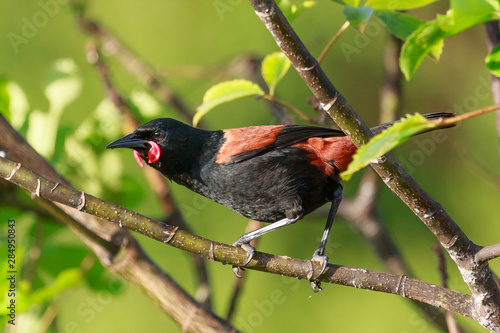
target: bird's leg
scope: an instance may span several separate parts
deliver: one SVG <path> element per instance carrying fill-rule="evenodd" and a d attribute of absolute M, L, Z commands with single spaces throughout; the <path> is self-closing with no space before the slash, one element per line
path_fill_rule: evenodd
<path fill-rule="evenodd" d="M 311 286 L 313 291 L 317 292 L 321 290 L 320 283 L 316 280 L 324 271 L 328 262 L 328 256 L 324 255 L 325 251 L 326 245 L 332 226 L 336 213 L 342 199 L 342 187 L 340 186 L 334 191 L 334 198 L 332 202 L 327 221 L 319 246 L 313 254 L 312 259 L 314 261 L 318 261 L 321 265 L 322 269 L 316 277 L 312 277 L 312 270 L 311 273 Z"/>
<path fill-rule="evenodd" d="M 252 240 L 272 231 L 277 229 L 294 223 L 302 217 L 300 216 L 292 218 L 285 218 L 261 228 L 250 232 L 243 235 L 236 240 L 231 246 L 239 246 L 247 252 L 247 260 L 239 267 L 241 268 L 247 265 L 251 260 L 255 252 L 255 248 L 249 244 Z M 233 266 L 233 271 L 237 277 L 240 277 L 237 271 L 238 266 Z"/>

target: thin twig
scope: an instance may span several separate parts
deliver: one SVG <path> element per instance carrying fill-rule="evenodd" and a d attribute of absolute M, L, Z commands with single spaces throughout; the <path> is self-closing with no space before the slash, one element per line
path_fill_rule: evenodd
<path fill-rule="evenodd" d="M 137 77 L 141 82 L 154 92 L 159 101 L 169 105 L 177 111 L 187 122 L 192 122 L 192 111 L 188 108 L 177 94 L 169 87 L 165 83 L 163 79 L 151 66 L 147 65 L 145 61 L 136 55 L 111 33 L 103 27 L 98 21 L 87 18 L 82 10 L 75 10 L 79 27 L 85 32 L 99 40 L 110 54 L 114 55 L 130 73 Z"/>
<path fill-rule="evenodd" d="M 386 154 L 384 163 L 372 164 L 373 169 L 378 173 L 385 183 L 421 220 L 437 238 L 450 255 L 457 265 L 475 300 L 474 306 L 475 320 L 483 326 L 493 331 L 500 330 L 500 290 L 493 279 L 491 271 L 487 265 L 477 265 L 474 260 L 474 254 L 478 250 L 478 246 L 471 242 L 459 227 L 436 201 L 432 199 L 396 161 L 392 155 Z M 366 125 L 343 96 L 334 86 L 292 28 L 279 8 L 273 0 L 249 0 L 257 15 L 269 31 L 279 47 L 288 58 L 324 109 L 337 124 L 349 137 L 354 144 L 358 147 L 368 141 L 372 134 Z"/>
<path fill-rule="evenodd" d="M 379 92 L 380 98 L 379 120 L 380 124 L 388 123 L 397 119 L 400 113 L 401 107 L 403 81 L 403 75 L 398 62 L 400 51 L 403 41 L 389 33 L 386 38 L 383 60 L 384 68 L 384 72 L 383 81 Z"/>
<path fill-rule="evenodd" d="M 300 111 L 299 109 L 292 105 L 276 98 L 275 96 L 267 94 L 263 94 L 262 97 L 268 100 L 276 103 L 285 107 L 289 109 L 299 116 L 302 119 L 309 123 L 315 123 L 317 122 L 313 119 L 309 117 Z"/>
<path fill-rule="evenodd" d="M 475 258 L 475 259 L 478 264 L 482 264 L 490 260 L 500 257 L 500 243 L 484 247 L 476 253 Z"/>
<path fill-rule="evenodd" d="M 433 249 L 436 253 L 438 260 L 438 265 L 439 271 L 441 275 L 443 287 L 448 288 L 448 275 L 446 269 L 446 262 L 443 249 L 439 244 L 434 244 Z M 460 330 L 454 317 L 452 312 L 448 311 L 445 311 L 445 316 L 448 329 L 448 333 L 459 333 Z"/>
<path fill-rule="evenodd" d="M 246 261 L 247 253 L 241 248 L 211 241 L 191 234 L 184 230 L 144 216 L 135 212 L 97 198 L 89 194 L 85 194 L 86 203 L 82 211 L 108 220 L 123 227 L 177 248 L 214 260 L 237 266 Z M 449 310 L 471 318 L 474 316 L 471 296 L 463 294 L 403 275 L 392 274 L 336 265 L 328 264 L 323 274 L 316 279 L 321 282 L 341 284 L 358 288 L 395 294 Z M 11 182 L 31 192 L 35 190 L 37 182 L 40 182 L 40 197 L 75 208 L 79 205 L 79 199 L 82 192 L 63 185 L 50 192 L 55 183 L 39 175 L 22 166 L 11 178 Z M 315 272 L 320 272 L 320 263 L 257 252 L 245 268 L 252 269 L 304 279 L 311 275 L 311 268 Z M 0 157 L 0 177 L 7 178 L 15 167 L 16 163 Z"/>
<path fill-rule="evenodd" d="M 337 32 L 322 51 L 318 58 L 318 63 L 321 64 L 324 59 L 326 55 L 336 42 L 347 29 L 350 25 L 350 21 L 346 21 Z"/>

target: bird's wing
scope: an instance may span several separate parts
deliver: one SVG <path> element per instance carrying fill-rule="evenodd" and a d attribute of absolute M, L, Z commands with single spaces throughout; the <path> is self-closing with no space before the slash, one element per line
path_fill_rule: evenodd
<path fill-rule="evenodd" d="M 340 130 L 318 127 L 297 125 L 279 126 L 258 126 L 234 129 L 223 130 L 225 139 L 226 139 L 219 151 L 216 162 L 229 164 L 238 163 L 266 153 L 270 151 L 287 147 L 314 137 L 322 138 L 331 137 L 342 137 L 346 135 Z"/>

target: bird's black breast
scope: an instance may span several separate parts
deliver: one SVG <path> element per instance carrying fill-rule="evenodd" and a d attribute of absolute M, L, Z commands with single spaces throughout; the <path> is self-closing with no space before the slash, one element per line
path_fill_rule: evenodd
<path fill-rule="evenodd" d="M 211 156 L 211 160 L 203 162 L 199 174 L 199 188 L 194 190 L 211 199 L 249 218 L 266 222 L 275 222 L 291 214 L 306 215 L 332 199 L 332 194 L 339 184 L 335 175 L 326 176 L 315 166 L 311 164 L 310 158 L 304 150 L 296 147 L 286 147 L 265 153 L 239 163 L 220 164 L 215 162 L 216 156 Z"/>

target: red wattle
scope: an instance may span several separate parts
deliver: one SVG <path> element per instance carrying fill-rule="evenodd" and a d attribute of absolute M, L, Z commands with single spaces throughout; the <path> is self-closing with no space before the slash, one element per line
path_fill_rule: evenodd
<path fill-rule="evenodd" d="M 134 156 L 136 160 L 142 169 L 143 167 L 144 169 L 144 166 L 141 158 L 139 154 L 135 149 L 134 151 Z"/>
<path fill-rule="evenodd" d="M 148 152 L 148 163 L 150 164 L 155 162 L 159 160 L 160 159 L 161 151 L 161 150 L 159 146 L 156 142 L 152 141 L 149 141 L 150 146 L 151 146 Z"/>

